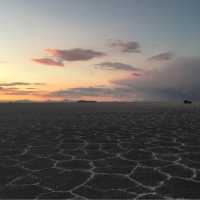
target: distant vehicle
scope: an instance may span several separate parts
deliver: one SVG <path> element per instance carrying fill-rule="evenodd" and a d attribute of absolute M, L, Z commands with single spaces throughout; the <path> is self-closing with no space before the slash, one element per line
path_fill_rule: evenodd
<path fill-rule="evenodd" d="M 192 101 L 188 100 L 184 100 L 184 104 L 192 104 Z"/>

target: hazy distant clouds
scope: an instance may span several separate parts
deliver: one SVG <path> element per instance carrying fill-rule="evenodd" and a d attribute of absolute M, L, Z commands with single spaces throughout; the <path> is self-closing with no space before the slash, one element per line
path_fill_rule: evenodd
<path fill-rule="evenodd" d="M 33 85 L 31 86 L 36 85 L 45 85 L 45 83 L 36 83 L 22 82 L 7 82 L 3 83 L 0 83 L 0 86 L 5 86 L 3 87 L 10 86 L 28 86 Z"/>
<path fill-rule="evenodd" d="M 112 89 L 103 87 L 77 87 L 79 88 L 74 88 L 63 90 L 56 91 L 51 93 L 51 95 L 56 96 L 60 96 L 70 98 L 75 98 L 85 96 L 108 96 L 106 95 L 112 96 Z"/>
<path fill-rule="evenodd" d="M 153 56 L 149 58 L 148 59 L 148 60 L 153 61 L 167 61 L 172 59 L 173 57 L 174 59 L 174 56 L 172 52 L 164 52 Z"/>
<path fill-rule="evenodd" d="M 115 98 L 116 97 L 122 99 L 124 99 L 135 96 L 131 88 L 122 87 L 118 87 L 114 88 L 95 86 L 97 87 L 84 87 L 72 88 L 64 90 L 60 90 L 53 92 L 50 93 L 49 96 L 56 97 L 71 98 L 73 99 L 87 97 L 111 97 Z"/>
<path fill-rule="evenodd" d="M 109 47 L 117 49 L 121 51 L 121 52 L 128 53 L 140 53 L 141 51 L 140 44 L 136 41 L 130 41 L 114 40 L 110 39 L 109 41 L 108 39 L 108 45 Z"/>
<path fill-rule="evenodd" d="M 30 95 L 39 96 L 44 95 L 42 91 L 40 90 L 37 89 L 39 88 L 34 86 L 42 86 L 46 85 L 45 83 L 35 82 L 36 83 L 26 82 L 0 82 L 0 94 L 8 95 L 13 96 L 11 95 L 17 96 L 21 96 Z M 26 86 L 30 86 L 31 87 L 26 87 Z"/>
<path fill-rule="evenodd" d="M 128 64 L 123 63 L 119 62 L 103 62 L 95 65 L 101 69 L 106 70 L 115 70 L 130 71 L 140 71 L 140 69 L 134 67 Z"/>
<path fill-rule="evenodd" d="M 162 67 L 158 70 L 153 70 L 147 71 L 143 74 L 142 78 L 126 78 L 112 81 L 113 84 L 116 84 L 116 86 L 121 86 L 131 88 L 133 92 L 137 94 L 138 97 L 149 100 L 155 99 L 162 100 L 181 100 L 185 98 L 189 98 L 193 99 L 198 100 L 200 99 L 200 95 L 198 91 L 200 90 L 200 82 L 199 78 L 200 70 L 200 58 L 191 57 L 186 58 L 182 57 L 183 58 L 178 58 L 170 62 Z"/>
<path fill-rule="evenodd" d="M 27 91 L 27 89 L 23 89 L 15 87 L 0 87 L 0 94 L 2 94 L 12 96 L 12 95 L 17 96 L 23 96 L 28 95 L 28 96 L 32 95 L 37 96 L 43 95 L 42 92 L 43 91 L 37 91 L 33 89 L 32 90 L 28 89 Z"/>

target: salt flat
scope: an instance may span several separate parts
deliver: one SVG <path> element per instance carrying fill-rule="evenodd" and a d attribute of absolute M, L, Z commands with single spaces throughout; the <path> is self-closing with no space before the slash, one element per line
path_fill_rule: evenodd
<path fill-rule="evenodd" d="M 200 199 L 200 124 L 200 104 L 185 105 L 181 103 L 152 103 L 83 103 L 15 104 L 0 104 L 0 199 L 7 199 L 89 199 L 142 199 L 195 198 Z"/>

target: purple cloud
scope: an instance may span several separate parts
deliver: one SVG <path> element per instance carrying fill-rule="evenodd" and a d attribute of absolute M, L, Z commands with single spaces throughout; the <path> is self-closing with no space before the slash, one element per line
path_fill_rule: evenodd
<path fill-rule="evenodd" d="M 92 50 L 88 49 L 76 48 L 74 49 L 65 50 L 53 49 L 45 49 L 45 50 L 49 55 L 62 60 L 65 61 L 86 61 L 95 58 L 101 57 L 106 55 L 105 53 Z"/>
<path fill-rule="evenodd" d="M 140 69 L 134 67 L 128 64 L 126 64 L 118 62 L 103 62 L 96 65 L 97 66 L 101 69 L 106 70 L 115 70 L 130 71 L 140 71 Z"/>
<path fill-rule="evenodd" d="M 129 41 L 115 40 L 111 40 L 109 41 L 109 45 L 112 49 L 113 48 L 119 49 L 121 52 L 130 53 L 139 53 L 141 52 L 140 45 L 138 42 L 134 41 Z"/>
<path fill-rule="evenodd" d="M 148 59 L 148 60 L 155 61 L 167 61 L 172 59 L 173 58 L 173 54 L 170 52 L 163 52 L 165 53 L 161 53 L 153 56 L 149 58 Z"/>

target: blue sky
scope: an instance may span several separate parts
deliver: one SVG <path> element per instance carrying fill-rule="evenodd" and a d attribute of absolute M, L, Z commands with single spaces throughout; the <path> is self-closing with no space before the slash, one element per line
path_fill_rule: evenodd
<path fill-rule="evenodd" d="M 200 13 L 199 14 L 200 4 L 199 0 L 124 0 L 103 0 L 99 1 L 89 0 L 28 0 L 8 0 L 6 1 L 2 0 L 0 16 L 1 16 L 1 23 L 5 29 L 4 34 L 12 37 L 14 32 L 21 38 L 34 37 L 41 34 L 45 34 L 61 36 L 64 41 L 69 33 L 69 37 L 76 32 L 79 40 L 89 39 L 100 40 L 106 37 L 139 40 L 146 46 L 147 52 L 151 52 L 154 45 L 158 48 L 164 48 L 173 45 L 174 50 L 178 51 L 183 54 L 189 53 L 196 55 L 199 50 L 199 46 L 195 41 L 199 39 L 200 29 L 199 23 Z M 188 50 L 182 48 L 183 41 L 187 43 Z M 72 30 L 72 33 L 68 30 Z"/>
<path fill-rule="evenodd" d="M 59 49 L 63 50 L 76 48 L 91 49 L 101 52 L 106 52 L 110 55 L 101 62 L 118 62 L 122 60 L 125 64 L 138 65 L 138 67 L 145 67 L 145 59 L 160 53 L 166 52 L 170 52 L 179 57 L 198 57 L 200 50 L 199 40 L 200 30 L 200 0 L 103 0 L 99 1 L 95 0 L 8 0 L 0 0 L 1 5 L 0 10 L 0 18 L 1 28 L 0 39 L 1 43 L 0 52 L 0 60 L 5 61 L 4 66 L 0 62 L 0 70 L 1 74 L 0 78 L 2 82 L 21 81 L 44 81 L 49 84 L 54 83 L 52 76 L 55 75 L 56 79 L 60 80 L 60 89 L 64 88 L 68 85 L 73 86 L 81 78 L 83 73 L 85 77 L 90 76 L 91 70 L 89 66 L 97 63 L 90 60 L 82 63 L 71 62 L 64 65 L 79 66 L 74 70 L 65 68 L 61 70 L 49 68 L 35 67 L 36 63 L 31 62 L 31 59 L 37 57 L 46 57 L 45 48 Z M 106 44 L 109 39 L 127 42 L 134 41 L 138 42 L 141 48 L 141 55 L 132 54 L 124 55 L 118 53 L 114 54 Z M 86 79 L 78 86 L 95 85 L 95 80 L 99 84 L 108 84 L 114 76 L 107 73 L 107 80 L 104 79 L 95 72 L 94 79 L 87 83 Z M 85 66 L 86 70 L 82 71 L 81 66 Z M 124 78 L 125 74 L 123 72 L 120 78 Z M 115 77 L 120 77 L 119 72 Z M 69 80 L 65 85 L 65 80 Z M 73 75 L 68 76 L 69 72 Z"/>

